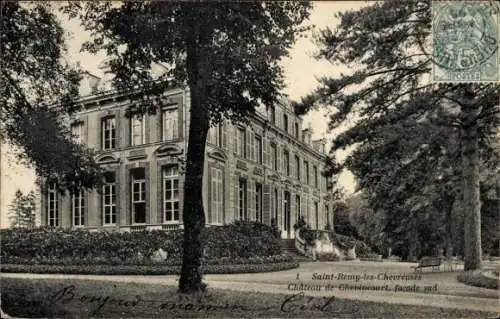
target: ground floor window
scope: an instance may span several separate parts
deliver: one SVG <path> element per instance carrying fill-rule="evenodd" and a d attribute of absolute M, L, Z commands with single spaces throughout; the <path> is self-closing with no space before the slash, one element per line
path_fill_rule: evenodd
<path fill-rule="evenodd" d="M 263 204 L 262 206 L 263 191 L 262 184 L 256 182 L 255 202 L 256 220 L 262 223 L 263 221 L 263 209 L 262 211 Z"/>
<path fill-rule="evenodd" d="M 247 212 L 247 181 L 244 179 L 239 178 L 238 193 L 238 208 L 239 218 L 242 220 L 246 220 L 248 219 Z"/>
<path fill-rule="evenodd" d="M 145 168 L 137 168 L 131 170 L 131 179 L 132 199 L 132 203 L 131 207 L 132 209 L 132 213 L 133 223 L 146 223 L 146 183 Z"/>
<path fill-rule="evenodd" d="M 55 183 L 49 183 L 47 189 L 47 222 L 48 226 L 52 226 L 56 227 L 59 226 L 59 218 L 58 201 L 58 197 L 56 185 Z"/>
<path fill-rule="evenodd" d="M 111 225 L 116 224 L 117 207 L 116 204 L 116 177 L 114 172 L 109 172 L 105 174 L 105 180 L 103 185 L 102 197 L 102 201 L 103 225 Z"/>
<path fill-rule="evenodd" d="M 79 227 L 77 226 L 84 226 L 85 224 L 85 215 L 84 213 L 85 209 L 85 205 L 84 192 L 85 191 L 81 190 L 77 193 L 72 195 L 72 206 L 73 226 Z"/>
<path fill-rule="evenodd" d="M 222 169 L 212 167 L 211 170 L 211 222 L 217 224 L 223 224 L 223 212 L 224 208 L 223 201 L 223 173 Z"/>
<path fill-rule="evenodd" d="M 168 165 L 163 170 L 163 216 L 164 222 L 178 222 L 179 220 L 179 174 L 177 165 Z"/>

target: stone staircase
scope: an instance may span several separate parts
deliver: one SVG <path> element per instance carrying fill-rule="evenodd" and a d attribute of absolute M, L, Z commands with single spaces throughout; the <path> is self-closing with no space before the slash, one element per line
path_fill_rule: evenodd
<path fill-rule="evenodd" d="M 284 253 L 291 256 L 298 262 L 309 262 L 313 261 L 313 259 L 303 255 L 296 250 L 295 245 L 294 239 L 282 239 L 282 249 L 283 253 Z"/>

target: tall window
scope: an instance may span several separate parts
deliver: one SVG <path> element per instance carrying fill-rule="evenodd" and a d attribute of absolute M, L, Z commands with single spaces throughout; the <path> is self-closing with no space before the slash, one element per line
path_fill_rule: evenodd
<path fill-rule="evenodd" d="M 295 198 L 296 215 L 296 219 L 298 220 L 301 216 L 301 202 L 300 195 L 296 195 Z"/>
<path fill-rule="evenodd" d="M 237 134 L 237 141 L 236 139 L 237 145 L 236 144 L 237 151 L 237 155 L 239 155 L 241 157 L 246 158 L 246 132 L 244 128 L 238 128 L 236 132 Z"/>
<path fill-rule="evenodd" d="M 299 124 L 300 123 L 296 122 L 294 124 L 294 135 L 297 140 L 299 139 Z"/>
<path fill-rule="evenodd" d="M 272 143 L 270 145 L 271 150 L 270 153 L 272 169 L 275 170 L 277 170 L 278 167 L 277 148 L 276 144 Z"/>
<path fill-rule="evenodd" d="M 108 117 L 102 119 L 101 127 L 102 133 L 102 149 L 105 150 L 110 149 L 114 149 L 116 146 L 116 124 L 115 117 Z"/>
<path fill-rule="evenodd" d="M 279 210 L 278 199 L 278 189 L 274 189 L 274 218 L 277 225 L 278 223 Z"/>
<path fill-rule="evenodd" d="M 283 128 L 288 134 L 288 118 L 287 114 L 283 114 Z"/>
<path fill-rule="evenodd" d="M 286 173 L 287 176 L 290 176 L 290 167 L 289 152 L 286 150 L 284 150 L 283 153 L 283 161 L 284 169 Z"/>
<path fill-rule="evenodd" d="M 248 219 L 247 212 L 247 184 L 245 179 L 239 179 L 238 196 L 238 204 L 239 218 L 242 220 L 246 220 Z"/>
<path fill-rule="evenodd" d="M 318 171 L 317 166 L 313 166 L 314 181 L 314 185 L 317 189 L 318 187 Z"/>
<path fill-rule="evenodd" d="M 83 131 L 84 123 L 82 122 L 76 122 L 71 125 L 71 130 L 75 140 L 78 143 L 83 143 Z"/>
<path fill-rule="evenodd" d="M 223 123 L 219 123 L 214 126 L 211 127 L 209 131 L 209 142 L 214 145 L 220 147 L 224 146 L 223 145 Z"/>
<path fill-rule="evenodd" d="M 318 202 L 314 202 L 315 215 L 315 219 L 316 229 L 319 229 L 319 209 Z"/>
<path fill-rule="evenodd" d="M 222 170 L 218 168 L 212 167 L 211 172 L 211 212 L 212 218 L 211 222 L 217 224 L 222 224 L 223 222 L 223 174 Z"/>
<path fill-rule="evenodd" d="M 258 183 L 256 183 L 255 202 L 256 220 L 262 223 L 263 221 L 262 201 L 263 197 L 263 191 L 262 184 Z"/>
<path fill-rule="evenodd" d="M 145 117 L 143 116 L 134 116 L 131 120 L 131 143 L 133 146 L 137 145 L 141 145 L 145 143 Z"/>
<path fill-rule="evenodd" d="M 258 163 L 261 164 L 263 163 L 263 152 L 262 137 L 258 135 L 255 135 L 254 140 L 255 138 L 255 154 L 256 158 L 255 158 Z"/>
<path fill-rule="evenodd" d="M 133 223 L 146 223 L 146 183 L 145 168 L 137 168 L 132 170 L 131 169 L 132 209 Z"/>
<path fill-rule="evenodd" d="M 276 111 L 274 106 L 269 106 L 269 108 L 270 120 L 272 124 L 276 124 Z"/>
<path fill-rule="evenodd" d="M 300 166 L 300 160 L 298 156 L 299 155 L 295 155 L 295 170 L 296 170 L 295 174 L 297 179 L 299 180 L 301 179 L 300 175 L 301 171 Z"/>
<path fill-rule="evenodd" d="M 53 226 L 55 227 L 59 226 L 59 221 L 58 200 L 58 196 L 57 192 L 56 185 L 55 183 L 50 183 L 48 184 L 47 193 L 47 222 L 48 226 Z"/>
<path fill-rule="evenodd" d="M 175 139 L 179 137 L 178 128 L 179 130 L 178 117 L 178 111 L 177 107 L 172 109 L 164 109 L 162 112 L 162 128 L 163 134 L 162 132 L 163 141 L 171 140 Z"/>
<path fill-rule="evenodd" d="M 81 190 L 77 193 L 72 195 L 72 206 L 73 226 L 79 227 L 77 226 L 84 226 L 85 224 L 85 213 L 84 215 L 85 207 L 84 192 L 85 191 Z"/>
<path fill-rule="evenodd" d="M 116 206 L 116 177 L 114 172 L 109 172 L 105 174 L 105 178 L 103 186 L 102 199 L 102 203 L 103 225 L 111 225 L 116 224 L 117 207 Z"/>
<path fill-rule="evenodd" d="M 164 222 L 175 222 L 179 221 L 179 174 L 177 165 L 169 165 L 164 168 L 163 173 L 163 200 Z"/>
<path fill-rule="evenodd" d="M 304 161 L 304 171 L 306 178 L 306 184 L 308 185 L 310 184 L 309 171 L 309 165 L 308 161 Z"/>

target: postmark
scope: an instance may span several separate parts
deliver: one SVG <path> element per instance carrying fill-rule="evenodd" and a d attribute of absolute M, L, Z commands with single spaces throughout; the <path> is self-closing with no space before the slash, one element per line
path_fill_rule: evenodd
<path fill-rule="evenodd" d="M 492 11 L 487 2 L 474 2 L 452 1 L 441 2 L 433 0 L 432 5 L 433 64 L 433 70 L 432 77 L 434 82 L 495 82 L 500 80 L 498 45 L 499 40 L 498 31 L 498 16 L 496 12 Z"/>

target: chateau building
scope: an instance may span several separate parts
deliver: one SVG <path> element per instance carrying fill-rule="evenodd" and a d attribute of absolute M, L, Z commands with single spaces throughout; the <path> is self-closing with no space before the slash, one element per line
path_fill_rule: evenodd
<path fill-rule="evenodd" d="M 71 128 L 78 141 L 97 151 L 96 161 L 105 169 L 104 183 L 100 192 L 95 191 L 63 196 L 57 192 L 54 184 L 46 184 L 41 187 L 41 225 L 129 231 L 148 229 L 173 229 L 182 227 L 182 214 L 184 177 L 183 170 L 188 138 L 190 94 L 187 88 L 173 88 L 164 94 L 161 110 L 152 115 L 148 114 L 139 117 L 127 118 L 124 113 L 128 105 L 141 102 L 137 94 L 118 94 L 111 90 L 98 92 L 94 87 L 92 92 L 80 100 L 83 110 L 71 118 Z M 234 125 L 226 121 L 210 129 L 207 141 L 203 181 L 203 201 L 207 226 L 227 224 L 235 220 L 256 220 L 270 225 L 273 219 L 281 230 L 283 238 L 294 238 L 293 225 L 300 216 L 304 216 L 312 228 L 324 229 L 328 221 L 333 227 L 333 215 L 329 210 L 329 181 L 323 174 L 326 157 L 324 140 L 311 140 L 312 128 L 302 129 L 302 119 L 294 114 L 290 106 L 283 102 L 267 108 L 260 107 L 248 125 Z M 88 75 L 87 80 L 99 82 L 99 78 Z"/>

